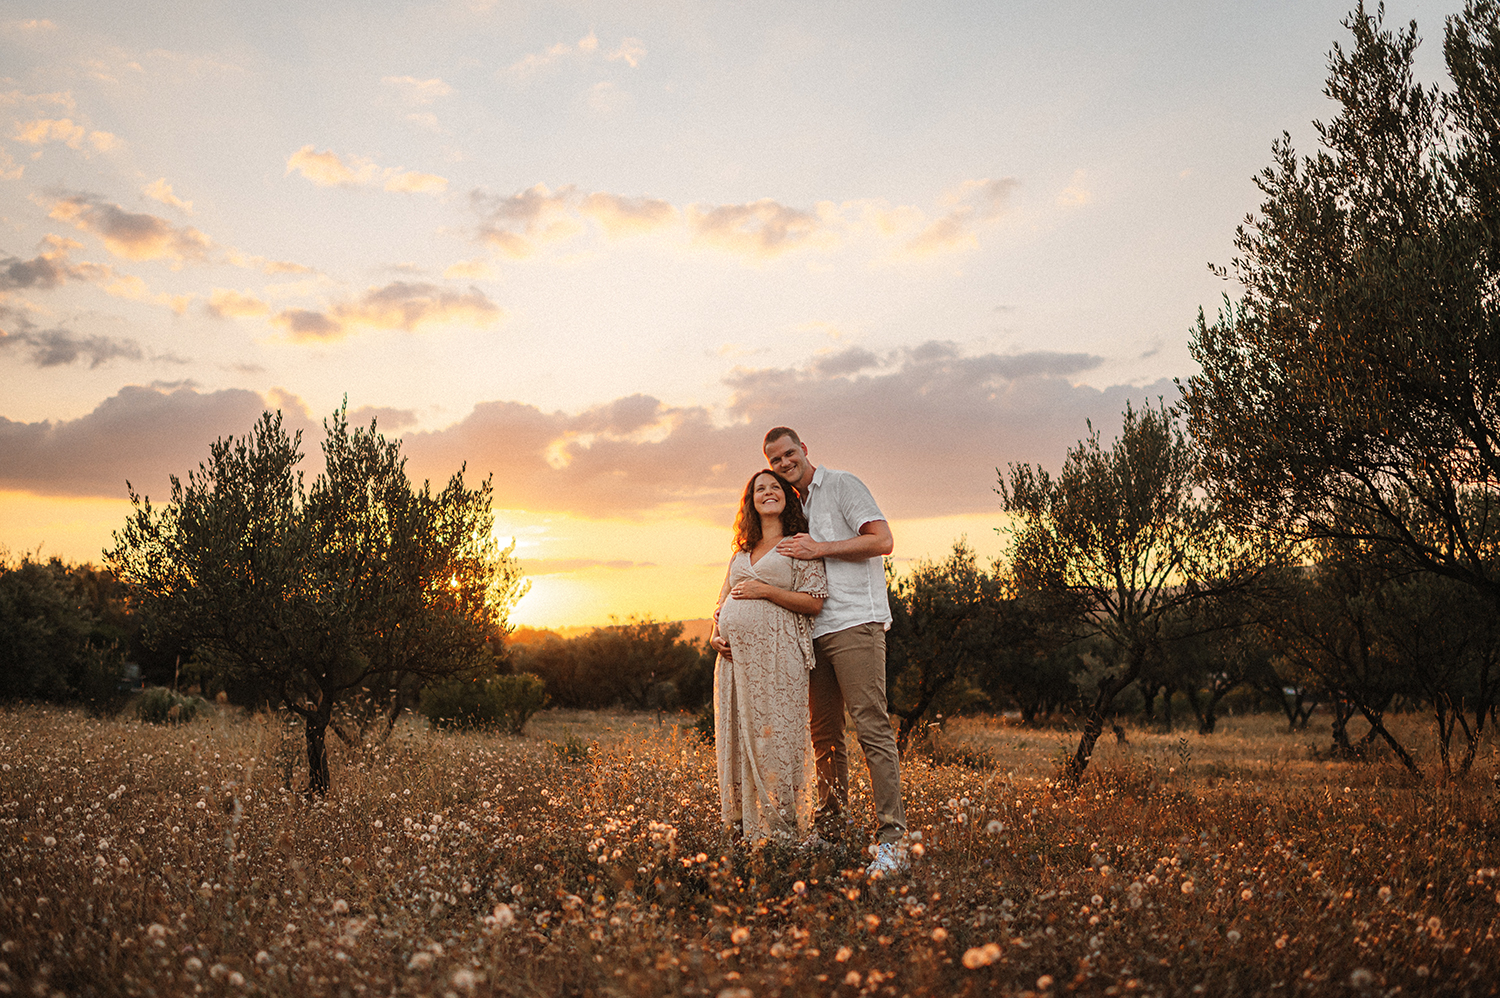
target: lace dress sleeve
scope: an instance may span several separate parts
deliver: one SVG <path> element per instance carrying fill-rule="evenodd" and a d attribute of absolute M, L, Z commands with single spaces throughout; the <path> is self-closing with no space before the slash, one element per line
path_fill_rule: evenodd
<path fill-rule="evenodd" d="M 793 559 L 793 590 L 821 598 L 827 598 L 827 581 L 823 559 L 807 560 Z M 810 670 L 816 665 L 812 631 L 812 615 L 795 614 L 795 625 L 798 643 L 806 668 Z"/>
<path fill-rule="evenodd" d="M 826 598 L 828 594 L 825 566 L 822 559 L 805 560 L 795 559 L 793 563 L 793 590 L 821 598 Z"/>

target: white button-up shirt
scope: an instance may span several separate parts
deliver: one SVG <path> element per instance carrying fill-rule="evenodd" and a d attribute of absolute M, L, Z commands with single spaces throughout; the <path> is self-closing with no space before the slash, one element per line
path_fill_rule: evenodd
<path fill-rule="evenodd" d="M 813 620 L 813 636 L 817 637 L 865 623 L 880 623 L 888 627 L 891 620 L 884 573 L 883 557 L 853 561 L 831 558 L 824 559 L 828 585 L 828 596 L 821 611 Z M 853 474 L 818 466 L 815 472 L 804 503 L 810 526 L 809 533 L 813 540 L 821 542 L 847 540 L 856 537 L 864 523 L 886 519 L 866 486 Z"/>

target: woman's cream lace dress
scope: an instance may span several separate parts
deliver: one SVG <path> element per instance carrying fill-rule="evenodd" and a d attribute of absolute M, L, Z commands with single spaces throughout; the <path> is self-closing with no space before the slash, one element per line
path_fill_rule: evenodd
<path fill-rule="evenodd" d="M 755 578 L 777 587 L 823 597 L 828 593 L 823 561 L 792 559 L 773 550 L 752 565 L 748 553 L 738 552 L 731 562 L 719 610 L 718 632 L 729 643 L 732 659 L 717 659 L 714 684 L 717 757 L 723 822 L 731 828 L 741 822 L 745 838 L 754 843 L 768 838 L 799 839 L 808 831 L 813 805 L 815 781 L 809 733 L 808 672 L 814 664 L 810 617 L 783 608 L 766 599 L 729 599 L 727 591 L 744 578 Z"/>

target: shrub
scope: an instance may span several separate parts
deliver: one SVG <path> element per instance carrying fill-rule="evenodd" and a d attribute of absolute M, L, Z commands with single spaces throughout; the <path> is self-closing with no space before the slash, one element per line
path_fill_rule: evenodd
<path fill-rule="evenodd" d="M 712 746 L 716 744 L 716 723 L 714 702 L 711 698 L 696 714 L 691 728 L 702 740 L 707 745 Z"/>
<path fill-rule="evenodd" d="M 441 728 L 495 728 L 511 734 L 519 734 L 531 716 L 544 706 L 548 699 L 544 682 L 535 676 L 526 674 L 496 676 L 482 680 L 452 680 L 424 688 L 421 697 L 421 712 L 435 726 Z"/>
<path fill-rule="evenodd" d="M 200 712 L 210 709 L 209 704 L 202 698 L 180 694 L 165 687 L 151 687 L 144 692 L 136 703 L 137 718 L 147 723 L 162 724 L 186 723 L 194 719 Z"/>

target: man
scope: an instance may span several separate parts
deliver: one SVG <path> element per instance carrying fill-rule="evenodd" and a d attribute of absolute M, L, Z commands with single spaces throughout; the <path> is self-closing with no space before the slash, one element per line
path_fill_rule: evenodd
<path fill-rule="evenodd" d="M 818 783 L 818 831 L 823 837 L 836 841 L 841 835 L 848 794 L 848 762 L 843 733 L 846 705 L 869 768 L 878 825 L 876 853 L 866 872 L 871 876 L 896 874 L 906 868 L 904 808 L 901 791 L 899 754 L 888 714 L 885 683 L 885 632 L 891 623 L 882 558 L 894 549 L 890 526 L 866 486 L 855 475 L 811 464 L 807 448 L 793 429 L 779 425 L 765 435 L 763 447 L 769 466 L 789 482 L 803 499 L 810 531 L 781 540 L 776 550 L 794 558 L 825 560 L 829 594 L 813 625 L 815 665 L 809 676 L 810 725 Z"/>

